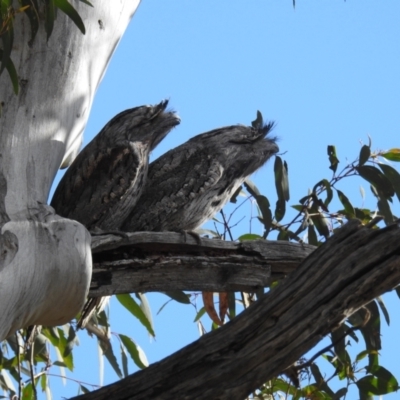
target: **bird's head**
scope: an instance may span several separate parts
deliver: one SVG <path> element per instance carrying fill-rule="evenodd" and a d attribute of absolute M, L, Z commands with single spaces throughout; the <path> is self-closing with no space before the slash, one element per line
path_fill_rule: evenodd
<path fill-rule="evenodd" d="M 180 119 L 174 111 L 166 110 L 168 104 L 168 100 L 162 100 L 159 104 L 152 106 L 147 105 L 133 108 L 124 111 L 115 116 L 103 129 L 99 135 L 109 136 L 108 132 L 112 131 L 113 135 L 109 140 L 114 145 L 121 141 L 138 142 L 148 145 L 150 151 L 154 149 L 174 127 L 180 123 Z"/>
<path fill-rule="evenodd" d="M 254 172 L 267 162 L 269 158 L 278 152 L 279 148 L 276 143 L 277 138 L 268 136 L 274 127 L 274 122 L 270 122 L 264 123 L 260 112 L 258 112 L 256 120 L 252 122 L 252 126 L 238 125 L 233 125 L 217 129 L 192 138 L 189 142 L 192 141 L 200 146 L 205 146 L 210 149 L 210 154 L 219 154 L 218 158 L 225 169 L 233 169 L 236 171 L 235 175 L 248 176 Z"/>

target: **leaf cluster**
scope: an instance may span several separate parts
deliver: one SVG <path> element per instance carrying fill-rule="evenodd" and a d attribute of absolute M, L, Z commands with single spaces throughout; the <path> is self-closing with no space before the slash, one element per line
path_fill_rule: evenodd
<path fill-rule="evenodd" d="M 66 0 L 0 0 L 0 38 L 1 42 L 0 53 L 0 76 L 5 69 L 8 72 L 15 94 L 18 94 L 19 88 L 19 84 L 17 72 L 11 57 L 13 47 L 14 35 L 14 23 L 17 16 L 24 14 L 28 17 L 31 30 L 31 36 L 28 45 L 31 46 L 38 32 L 40 24 L 44 26 L 48 41 L 52 33 L 58 10 L 62 11 L 70 18 L 83 34 L 85 34 L 85 26 L 80 16 L 74 7 Z M 86 0 L 79 0 L 87 5 L 92 6 L 90 2 Z"/>
<path fill-rule="evenodd" d="M 332 145 L 327 146 L 327 153 L 330 164 L 329 168 L 333 171 L 332 177 L 322 179 L 316 183 L 306 196 L 302 197 L 297 204 L 290 206 L 299 213 L 287 224 L 280 224 L 286 212 L 286 204 L 289 199 L 288 165 L 277 155 L 274 167 L 276 192 L 278 198 L 273 216 L 269 200 L 258 191 L 252 183 L 248 181 L 244 184 L 247 190 L 256 200 L 259 211 L 259 219 L 265 227 L 263 238 L 267 238 L 271 231 L 278 231 L 277 240 L 295 240 L 301 242 L 299 234 L 305 234 L 305 240 L 311 245 L 320 245 L 322 238 L 326 239 L 335 232 L 335 227 L 340 227 L 345 220 L 356 218 L 367 224 L 377 217 L 383 219 L 386 225 L 393 223 L 397 218 L 393 214 L 391 205 L 395 197 L 400 201 L 400 173 L 386 162 L 389 161 L 400 162 L 400 149 L 394 148 L 387 151 L 371 152 L 371 144 L 362 146 L 359 156 L 354 162 L 347 164 L 338 174 L 337 172 L 340 162 L 337 156 L 336 147 Z M 375 210 L 354 207 L 347 195 L 337 187 L 343 179 L 356 176 L 360 177 L 369 184 L 372 193 L 378 202 Z M 335 193 L 343 208 L 335 211 L 330 211 L 331 202 L 335 197 Z"/>

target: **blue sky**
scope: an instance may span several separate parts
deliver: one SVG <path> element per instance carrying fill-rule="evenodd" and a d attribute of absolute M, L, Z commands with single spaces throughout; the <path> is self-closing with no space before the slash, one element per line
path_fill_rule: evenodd
<path fill-rule="evenodd" d="M 399 2 L 323 1 L 298 0 L 294 10 L 291 1 L 223 1 L 147 0 L 142 2 L 112 60 L 96 96 L 85 133 L 85 144 L 114 116 L 125 109 L 144 104 L 154 104 L 165 98 L 170 99 L 170 106 L 178 112 L 182 121 L 153 152 L 153 159 L 197 134 L 219 127 L 237 123 L 250 124 L 259 109 L 266 120 L 276 120 L 275 133 L 278 137 L 282 156 L 288 162 L 291 197 L 289 204 L 295 204 L 319 179 L 331 177 L 326 152 L 327 145 L 336 145 L 341 165 L 358 157 L 361 143 L 368 143 L 368 135 L 372 137 L 373 149 L 400 147 L 400 23 L 400 6 Z M 149 294 L 157 337 L 151 342 L 144 329 L 112 300 L 111 307 L 112 331 L 128 334 L 143 348 L 150 362 L 155 362 L 198 338 L 194 307 L 170 303 L 157 317 L 156 312 L 168 298 L 162 295 Z M 398 334 L 400 329 L 399 301 L 394 294 L 384 295 L 392 320 L 389 330 L 382 321 L 383 339 L 382 364 L 400 378 Z M 98 383 L 96 342 L 81 332 L 81 345 L 76 355 L 74 378 L 85 382 Z M 339 186 L 351 199 L 355 206 L 375 207 L 375 201 L 367 184 L 356 178 Z M 274 203 L 276 199 L 271 161 L 252 177 L 261 191 Z M 55 398 L 76 395 L 77 387 L 72 381 L 62 388 L 58 378 L 50 378 Z M 105 384 L 114 381 L 117 377 L 106 363 Z M 235 232 L 236 237 L 248 230 L 248 223 L 239 225 Z M 242 216 L 249 217 L 250 205 L 245 205 Z M 399 203 L 395 202 L 393 212 L 400 216 Z M 360 184 L 367 194 L 364 201 L 360 194 Z M 254 223 L 255 233 L 262 233 L 261 227 Z M 119 352 L 117 341 L 113 341 L 118 358 Z M 211 324 L 205 319 L 207 329 Z M 51 372 L 58 373 L 55 367 Z"/>

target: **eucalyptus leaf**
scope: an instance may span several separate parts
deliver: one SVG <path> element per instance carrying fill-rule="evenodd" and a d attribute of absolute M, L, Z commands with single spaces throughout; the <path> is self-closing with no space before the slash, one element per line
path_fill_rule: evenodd
<path fill-rule="evenodd" d="M 365 164 L 368 160 L 371 154 L 371 151 L 369 146 L 365 145 L 363 145 L 360 151 L 359 160 L 359 166 L 361 166 Z"/>
<path fill-rule="evenodd" d="M 249 179 L 247 179 L 244 181 L 244 185 L 246 189 L 253 197 L 256 197 L 261 194 L 260 193 L 258 189 L 254 183 Z"/>
<path fill-rule="evenodd" d="M 337 190 L 338 196 L 340 201 L 344 207 L 345 209 L 345 213 L 347 218 L 354 218 L 355 214 L 355 211 L 353 206 L 346 195 L 341 191 L 339 190 Z"/>
<path fill-rule="evenodd" d="M 391 198 L 394 194 L 394 190 L 392 184 L 388 178 L 377 168 L 373 166 L 363 166 L 359 167 L 355 167 L 360 176 L 366 180 L 371 184 L 378 190 L 382 192 L 386 199 Z"/>
<path fill-rule="evenodd" d="M 137 303 L 132 297 L 131 295 L 127 294 L 119 294 L 115 296 L 119 302 L 134 316 L 138 319 L 147 330 L 151 336 L 156 337 L 151 323 L 141 308 Z"/>
<path fill-rule="evenodd" d="M 179 290 L 174 290 L 176 291 L 173 291 L 161 292 L 166 295 L 172 299 L 182 304 L 190 304 L 190 295 L 185 294 L 183 291 Z"/>
<path fill-rule="evenodd" d="M 66 0 L 54 0 L 54 5 L 57 7 L 67 15 L 75 24 L 84 35 L 86 31 L 84 24 L 80 16 L 73 6 Z"/>
<path fill-rule="evenodd" d="M 382 156 L 388 160 L 396 162 L 400 162 L 400 149 L 398 148 L 393 148 L 387 151 L 388 152 L 381 153 Z"/>
<path fill-rule="evenodd" d="M 318 240 L 314 225 L 313 224 L 309 224 L 308 227 L 308 243 L 312 245 L 317 246 L 318 244 Z"/>
<path fill-rule="evenodd" d="M 132 339 L 125 335 L 121 334 L 119 334 L 119 336 L 121 340 L 135 364 L 140 368 L 142 369 L 146 368 L 149 364 L 145 355 L 143 351 L 139 346 L 134 343 Z"/>
<path fill-rule="evenodd" d="M 397 170 L 390 166 L 385 164 L 378 164 L 384 174 L 389 180 L 392 184 L 397 197 L 400 202 L 400 175 L 397 171 Z"/>
<path fill-rule="evenodd" d="M 336 147 L 332 145 L 328 145 L 327 149 L 327 153 L 329 158 L 330 164 L 329 168 L 335 173 L 337 169 L 339 162 L 336 152 Z"/>

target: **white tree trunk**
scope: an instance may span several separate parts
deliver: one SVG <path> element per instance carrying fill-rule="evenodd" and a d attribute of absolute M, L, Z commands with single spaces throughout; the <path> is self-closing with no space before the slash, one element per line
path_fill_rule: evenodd
<path fill-rule="evenodd" d="M 46 203 L 54 177 L 61 164 L 65 167 L 70 164 L 79 150 L 94 95 L 112 54 L 141 0 L 94 2 L 94 9 L 79 2 L 72 2 L 85 23 L 86 35 L 82 34 L 70 19 L 59 10 L 53 33 L 48 42 L 42 25 L 33 44 L 29 48 L 30 28 L 28 18 L 17 15 L 15 27 L 15 40 L 11 56 L 20 80 L 20 92 L 18 96 L 14 95 L 6 70 L 0 78 L 0 101 L 2 105 L 2 115 L 0 119 L 0 214 L 2 230 L 0 238 L 0 341 L 18 329 L 33 324 L 57 325 L 67 322 L 77 314 L 82 306 L 89 287 L 92 266 L 90 246 L 90 235 L 83 226 L 76 222 L 58 217 Z"/>

